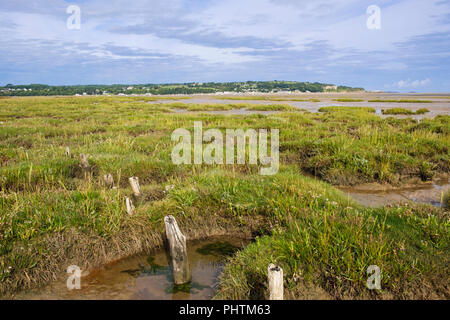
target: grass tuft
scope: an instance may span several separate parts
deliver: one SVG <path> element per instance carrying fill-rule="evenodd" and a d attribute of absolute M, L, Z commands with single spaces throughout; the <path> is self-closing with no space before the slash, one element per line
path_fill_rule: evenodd
<path fill-rule="evenodd" d="M 430 112 L 428 109 L 424 108 L 419 109 L 415 111 L 410 110 L 402 108 L 390 108 L 392 109 L 388 109 L 382 110 L 382 113 L 386 115 L 419 115 L 424 114 Z"/>

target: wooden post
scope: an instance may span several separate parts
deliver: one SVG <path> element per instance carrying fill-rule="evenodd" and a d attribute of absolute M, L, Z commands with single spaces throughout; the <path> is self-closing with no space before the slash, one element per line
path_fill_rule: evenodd
<path fill-rule="evenodd" d="M 135 208 L 133 204 L 131 199 L 127 197 L 126 200 L 126 206 L 127 212 L 129 215 L 133 215 L 135 211 Z"/>
<path fill-rule="evenodd" d="M 164 218 L 166 232 L 166 236 L 168 241 L 170 251 L 171 261 L 173 271 L 174 283 L 177 285 L 184 284 L 190 282 L 191 278 L 190 268 L 188 260 L 186 245 L 186 238 L 181 232 L 174 217 L 170 215 Z"/>
<path fill-rule="evenodd" d="M 139 198 L 141 196 L 141 192 L 139 182 L 138 177 L 130 177 L 129 180 L 129 182 L 133 191 L 134 196 L 137 198 Z"/>
<path fill-rule="evenodd" d="M 66 147 L 65 151 L 66 157 L 70 157 L 70 151 L 69 147 Z"/>
<path fill-rule="evenodd" d="M 89 157 L 85 154 L 80 154 L 80 158 L 81 166 L 83 169 L 89 169 L 90 167 L 90 165 L 87 159 Z"/>
<path fill-rule="evenodd" d="M 270 264 L 268 268 L 268 274 L 269 292 L 270 294 L 269 299 L 272 300 L 283 300 L 284 285 L 283 282 L 283 272 L 282 268 L 273 264 Z"/>
<path fill-rule="evenodd" d="M 111 174 L 107 174 L 103 176 L 103 178 L 105 185 L 109 188 L 113 187 L 114 181 L 113 176 Z"/>

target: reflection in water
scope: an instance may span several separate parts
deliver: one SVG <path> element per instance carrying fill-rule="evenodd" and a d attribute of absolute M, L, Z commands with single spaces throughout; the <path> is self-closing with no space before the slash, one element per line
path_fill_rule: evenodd
<path fill-rule="evenodd" d="M 187 245 L 188 249 L 188 256 L 192 272 L 192 280 L 189 284 L 177 286 L 173 284 L 172 270 L 169 264 L 169 258 L 164 250 L 160 250 L 150 255 L 137 255 L 103 267 L 99 271 L 81 279 L 81 289 L 69 291 L 66 286 L 66 281 L 64 277 L 45 289 L 20 294 L 15 298 L 22 299 L 140 299 L 144 300 L 187 299 L 211 299 L 215 292 L 215 287 L 226 257 L 233 254 L 249 241 L 240 239 L 225 237 L 216 237 L 205 240 L 189 241 Z"/>

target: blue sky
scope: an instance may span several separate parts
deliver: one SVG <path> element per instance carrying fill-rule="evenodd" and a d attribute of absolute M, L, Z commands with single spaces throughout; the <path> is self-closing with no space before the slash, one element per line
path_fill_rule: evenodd
<path fill-rule="evenodd" d="M 277 80 L 315 81 L 353 86 L 361 86 L 369 90 L 433 92 L 450 92 L 450 0 L 369 0 L 146 0 L 97 0 L 73 1 L 51 0 L 0 0 L 0 85 L 37 83 L 52 84 L 91 84 Z M 81 30 L 67 29 L 66 22 L 70 15 L 65 11 L 70 4 L 77 4 L 81 10 Z M 381 8 L 381 29 L 369 30 L 365 24 L 370 15 L 366 11 L 371 4 Z"/>

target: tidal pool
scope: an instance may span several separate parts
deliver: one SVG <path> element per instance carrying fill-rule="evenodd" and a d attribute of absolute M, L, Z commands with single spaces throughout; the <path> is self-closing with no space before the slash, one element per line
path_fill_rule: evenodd
<path fill-rule="evenodd" d="M 234 254 L 237 250 L 247 244 L 250 240 L 227 237 L 215 237 L 204 240 L 195 240 L 187 242 L 188 256 L 192 273 L 192 280 L 190 284 L 179 286 L 173 284 L 172 270 L 169 264 L 169 256 L 163 248 L 149 255 L 141 254 L 120 260 L 114 263 L 109 264 L 85 277 L 81 277 L 81 289 L 68 290 L 66 284 L 67 276 L 42 289 L 25 292 L 17 295 L 14 299 L 57 299 L 72 300 L 83 299 L 152 300 L 189 299 L 210 299 L 214 296 L 219 277 L 227 257 Z"/>
<path fill-rule="evenodd" d="M 450 189 L 450 185 L 448 179 L 442 179 L 427 185 L 419 185 L 389 190 L 382 190 L 374 188 L 342 187 L 338 188 L 361 204 L 368 207 L 380 207 L 385 205 L 398 203 L 408 201 L 430 204 L 437 207 L 441 207 L 441 201 L 442 195 Z"/>

